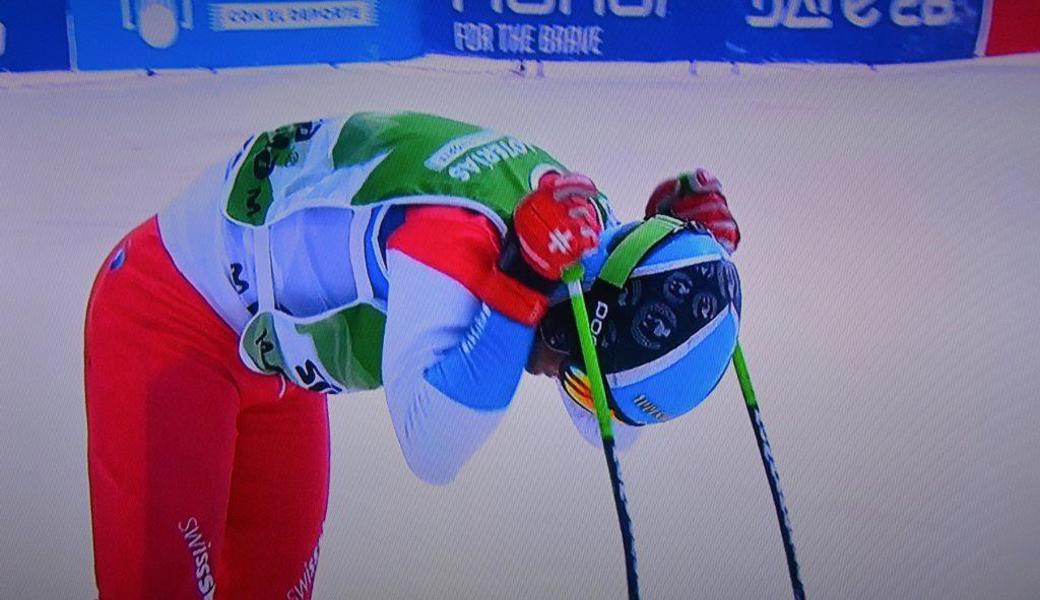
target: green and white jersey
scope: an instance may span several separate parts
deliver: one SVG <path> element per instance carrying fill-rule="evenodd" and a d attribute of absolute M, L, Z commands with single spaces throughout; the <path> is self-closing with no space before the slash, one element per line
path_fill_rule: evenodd
<path fill-rule="evenodd" d="M 240 335 L 240 356 L 247 366 L 260 373 L 281 373 L 302 387 L 329 392 L 375 388 L 382 384 L 382 348 L 388 280 L 384 248 L 391 206 L 411 204 L 457 205 L 485 214 L 504 234 L 518 200 L 531 191 L 543 172 L 564 167 L 545 151 L 514 136 L 435 116 L 415 113 L 388 114 L 368 112 L 341 119 L 327 119 L 284 126 L 252 137 L 225 169 L 209 171 L 191 190 L 159 214 L 161 236 L 179 269 Z"/>
<path fill-rule="evenodd" d="M 286 126 L 257 136 L 235 164 L 228 180 L 226 216 L 238 224 L 256 227 L 274 222 L 292 212 L 315 206 L 363 207 L 393 203 L 462 205 L 484 213 L 504 229 L 518 200 L 532 189 L 531 179 L 549 169 L 563 168 L 550 154 L 513 136 L 440 117 L 416 113 L 358 113 L 345 120 L 323 120 Z"/>

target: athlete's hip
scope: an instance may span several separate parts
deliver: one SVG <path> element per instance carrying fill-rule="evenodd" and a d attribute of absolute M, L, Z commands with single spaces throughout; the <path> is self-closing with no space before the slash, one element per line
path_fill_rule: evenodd
<path fill-rule="evenodd" d="M 204 353 L 222 361 L 236 353 L 237 336 L 177 268 L 163 244 L 159 231 L 157 218 L 153 216 L 126 235 L 116 246 L 101 266 L 94 283 L 88 304 L 86 318 L 86 334 L 88 345 L 95 340 L 117 338 L 118 343 L 132 346 L 148 341 L 192 348 L 196 352 Z"/>
<path fill-rule="evenodd" d="M 223 213 L 224 183 L 223 170 L 218 164 L 203 173 L 188 189 L 162 209 L 157 216 L 161 241 L 176 268 L 221 319 L 236 332 L 241 332 L 251 315 L 247 307 L 251 301 L 241 295 L 249 286 L 238 280 L 252 270 L 252 257 L 245 250 L 250 232 L 242 228 L 231 227 Z"/>

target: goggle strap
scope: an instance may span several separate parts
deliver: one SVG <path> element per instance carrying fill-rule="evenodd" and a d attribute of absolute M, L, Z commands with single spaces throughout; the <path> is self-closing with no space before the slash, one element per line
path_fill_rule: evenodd
<path fill-rule="evenodd" d="M 653 247 L 672 234 L 686 226 L 684 221 L 665 215 L 656 215 L 642 223 L 622 240 L 609 254 L 597 278 L 619 289 L 623 287 L 628 278 L 639 262 Z"/>

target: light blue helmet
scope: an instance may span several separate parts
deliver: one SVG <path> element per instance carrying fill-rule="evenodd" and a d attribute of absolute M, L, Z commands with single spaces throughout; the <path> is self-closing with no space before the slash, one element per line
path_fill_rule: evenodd
<path fill-rule="evenodd" d="M 726 252 L 703 226 L 658 215 L 646 221 L 611 229 L 603 233 L 598 251 L 583 260 L 585 301 L 608 394 L 608 402 L 615 417 L 628 424 L 641 425 L 668 421 L 693 409 L 714 389 L 728 366 L 737 341 L 741 303 L 740 283 L 737 271 Z M 571 358 L 560 370 L 561 386 L 572 399 L 594 413 L 592 400 L 569 304 L 558 295 L 539 329 L 544 342 L 554 349 L 567 352 Z"/>

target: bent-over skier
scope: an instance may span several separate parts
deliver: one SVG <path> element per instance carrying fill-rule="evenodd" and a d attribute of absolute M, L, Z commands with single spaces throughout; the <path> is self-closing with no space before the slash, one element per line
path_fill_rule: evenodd
<path fill-rule="evenodd" d="M 419 478 L 438 485 L 451 481 L 502 420 L 524 370 L 559 377 L 569 414 L 585 437 L 598 444 L 595 419 L 582 380 L 573 327 L 559 282 L 562 269 L 582 259 L 591 278 L 605 257 L 633 228 L 620 224 L 590 178 L 570 172 L 547 152 L 514 136 L 440 117 L 414 113 L 360 113 L 349 117 L 293 124 L 253 136 L 228 163 L 208 170 L 187 192 L 121 240 L 99 270 L 85 317 L 85 374 L 89 469 L 96 575 L 101 599 L 310 598 L 328 495 L 330 438 L 325 395 L 384 387 L 391 419 L 406 462 Z M 630 443 L 640 425 L 671 419 L 695 407 L 717 383 L 735 343 L 740 300 L 738 279 L 729 257 L 740 237 L 715 178 L 699 171 L 663 183 L 652 195 L 646 214 L 665 213 L 698 223 L 642 257 L 609 322 L 601 323 L 600 350 L 621 366 L 609 382 L 620 447 Z"/>

